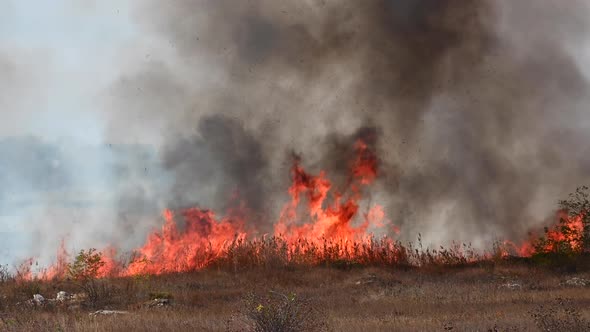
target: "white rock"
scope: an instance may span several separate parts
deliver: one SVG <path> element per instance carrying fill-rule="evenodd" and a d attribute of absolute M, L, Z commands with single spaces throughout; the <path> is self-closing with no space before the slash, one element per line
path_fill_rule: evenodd
<path fill-rule="evenodd" d="M 43 305 L 45 302 L 45 298 L 40 294 L 35 294 L 33 297 L 33 302 L 37 305 Z"/>
<path fill-rule="evenodd" d="M 564 283 L 568 286 L 580 287 L 584 287 L 588 285 L 589 283 L 589 281 L 585 279 L 577 277 L 574 277 L 568 280 Z"/>
<path fill-rule="evenodd" d="M 155 306 L 162 307 L 162 306 L 166 306 L 170 305 L 170 300 L 165 298 L 159 299 L 161 298 L 158 298 L 154 300 L 154 302 Z"/>
<path fill-rule="evenodd" d="M 509 282 L 504 284 L 503 283 L 500 287 L 500 288 L 504 288 L 512 290 L 515 290 L 522 289 L 522 285 L 518 283 L 514 282 Z"/>
<path fill-rule="evenodd" d="M 355 282 L 356 285 L 369 284 L 370 284 L 374 283 L 378 281 L 378 279 L 376 275 L 371 273 Z"/>
<path fill-rule="evenodd" d="M 70 299 L 70 295 L 66 292 L 65 291 L 61 291 L 57 293 L 56 300 L 62 302 L 64 302 Z"/>
<path fill-rule="evenodd" d="M 101 316 L 118 315 L 122 315 L 130 313 L 127 311 L 109 310 L 99 310 L 95 312 L 89 314 L 89 316 L 95 317 L 96 316 Z"/>

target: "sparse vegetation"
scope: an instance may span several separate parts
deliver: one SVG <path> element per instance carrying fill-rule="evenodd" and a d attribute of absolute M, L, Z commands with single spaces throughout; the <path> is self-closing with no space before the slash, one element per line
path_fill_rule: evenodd
<path fill-rule="evenodd" d="M 322 329 L 329 331 L 413 331 L 434 330 L 457 331 L 587 331 L 590 327 L 590 310 L 586 305 L 590 297 L 590 269 L 580 269 L 588 258 L 586 254 L 588 222 L 588 188 L 582 187 L 566 201 L 559 202 L 564 214 L 558 226 L 546 229 L 545 234 L 534 242 L 533 257 L 513 257 L 503 243 L 496 243 L 491 253 L 479 253 L 468 244 L 454 244 L 448 248 L 431 249 L 423 247 L 420 238 L 417 245 L 405 244 L 385 238 L 371 238 L 356 242 L 345 242 L 326 239 L 316 242 L 302 240 L 291 246 L 281 237 L 271 237 L 250 241 L 240 238 L 228 244 L 221 255 L 203 254 L 201 270 L 182 273 L 153 275 L 142 273 L 127 277 L 101 277 L 105 262 L 101 253 L 93 249 L 80 251 L 66 266 L 66 278 L 35 279 L 33 260 L 28 260 L 11 271 L 8 267 L 0 266 L 0 330 L 14 331 L 63 330 L 119 331 L 193 330 L 212 331 L 316 331 Z M 36 293 L 52 298 L 60 290 L 75 295 L 81 305 L 27 305 Z M 88 317 L 87 312 L 101 308 L 129 311 L 131 313 L 114 317 Z M 563 266 L 573 266 L 577 277 L 565 280 Z M 269 293 L 268 289 L 281 289 L 286 291 Z"/>
<path fill-rule="evenodd" d="M 105 264 L 102 258 L 102 254 L 94 249 L 89 249 L 88 251 L 81 250 L 71 263 L 67 267 L 68 278 L 78 287 L 84 291 L 88 298 L 88 303 L 94 306 L 98 305 L 101 299 L 109 295 L 108 284 L 102 280 L 98 280 L 100 270 Z"/>
<path fill-rule="evenodd" d="M 536 326 L 543 332 L 559 331 L 578 332 L 583 332 L 590 331 L 590 321 L 584 318 L 576 304 L 568 299 L 558 298 L 547 304 L 542 304 L 537 306 L 532 313 Z"/>
<path fill-rule="evenodd" d="M 474 265 L 459 268 L 419 269 L 393 269 L 386 267 L 362 267 L 346 270 L 322 267 L 308 268 L 260 268 L 236 272 L 215 269 L 181 274 L 153 276 L 148 280 L 131 278 L 103 279 L 113 291 L 108 304 L 95 309 L 86 307 L 72 308 L 65 306 L 30 307 L 22 304 L 30 297 L 16 290 L 23 285 L 10 281 L 0 284 L 0 299 L 6 298 L 0 316 L 0 331 L 160 331 L 164 330 L 185 331 L 255 331 L 256 322 L 294 322 L 298 324 L 308 321 L 328 331 L 546 331 L 545 326 L 577 326 L 590 320 L 590 310 L 587 306 L 590 290 L 587 286 L 570 286 L 564 282 L 572 277 L 549 270 L 518 263 L 504 262 L 491 268 Z M 74 294 L 80 290 L 74 285 L 54 280 L 38 283 L 39 293 L 50 299 L 61 289 Z M 88 313 L 97 309 L 128 310 L 128 315 L 90 317 Z M 154 297 L 173 297 L 174 301 L 168 306 L 150 306 Z M 298 310 L 319 310 L 309 315 L 293 314 Z M 575 275 L 588 281 L 590 273 Z M 564 306 L 554 302 L 558 298 L 564 299 Z M 269 289 L 280 290 L 280 294 L 269 293 Z M 503 287 L 507 284 L 517 284 L 521 287 Z M 313 327 L 305 331 L 318 331 Z"/>
<path fill-rule="evenodd" d="M 575 192 L 569 195 L 569 199 L 560 201 L 559 204 L 560 208 L 567 213 L 570 218 L 580 217 L 582 225 L 582 230 L 581 234 L 574 234 L 580 242 L 580 251 L 585 252 L 590 252 L 590 196 L 589 187 L 583 186 L 577 188 Z"/>
<path fill-rule="evenodd" d="M 559 202 L 559 208 L 561 212 L 558 224 L 552 227 L 545 227 L 543 235 L 536 240 L 534 244 L 534 251 L 532 258 L 535 263 L 541 265 L 570 270 L 575 270 L 582 265 L 586 265 L 587 257 L 590 252 L 590 193 L 588 187 L 583 186 L 576 189 L 574 193 L 570 194 L 568 199 Z"/>
<path fill-rule="evenodd" d="M 270 291 L 264 295 L 259 295 L 255 293 L 250 293 L 244 297 L 244 314 L 247 319 L 247 324 L 253 332 L 289 332 L 312 331 L 318 331 L 322 328 L 322 324 L 319 318 L 319 311 L 310 300 L 300 296 L 294 293 L 286 294 L 274 291 Z"/>

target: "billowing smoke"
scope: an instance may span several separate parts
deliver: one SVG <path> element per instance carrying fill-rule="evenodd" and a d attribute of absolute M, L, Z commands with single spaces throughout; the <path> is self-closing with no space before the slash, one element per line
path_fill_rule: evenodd
<path fill-rule="evenodd" d="M 550 1 L 367 0 L 242 1 L 222 0 L 145 1 L 132 10 L 141 38 L 122 54 L 112 70 L 118 73 L 118 80 L 101 93 L 99 117 L 105 126 L 104 142 L 149 146 L 148 159 L 117 157 L 125 184 L 112 189 L 112 220 L 104 220 L 113 234 L 109 241 L 139 240 L 156 221 L 145 223 L 132 217 L 156 212 L 161 206 L 180 207 L 196 205 L 222 212 L 236 204 L 245 204 L 253 211 L 258 230 L 268 231 L 286 197 L 291 161 L 295 153 L 312 172 L 324 169 L 338 184 L 346 181 L 347 165 L 355 138 L 371 134 L 380 159 L 380 178 L 369 194 L 370 200 L 385 206 L 388 218 L 401 228 L 403 239 L 414 240 L 420 231 L 426 243 L 443 243 L 453 240 L 485 244 L 496 238 L 519 238 L 547 220 L 560 197 L 587 181 L 590 170 L 590 118 L 584 107 L 587 101 L 588 7 L 586 1 L 576 0 L 560 5 Z"/>
<path fill-rule="evenodd" d="M 286 187 L 289 150 L 301 153 L 305 164 L 317 170 L 323 167 L 336 177 L 345 170 L 352 139 L 361 128 L 376 129 L 382 175 L 371 197 L 386 206 L 388 215 L 412 239 L 421 231 L 427 241 L 438 242 L 452 239 L 476 242 L 501 237 L 519 237 L 543 221 L 555 207 L 555 201 L 585 181 L 590 172 L 588 152 L 588 117 L 583 107 L 588 95 L 582 52 L 587 41 L 586 3 L 578 0 L 561 7 L 549 1 L 454 1 L 450 0 L 292 1 L 179 1 L 153 2 L 137 14 L 146 34 L 160 38 L 163 47 L 172 54 L 165 64 L 150 64 L 126 75 L 126 86 L 147 88 L 147 92 L 122 104 L 127 106 L 129 116 L 163 119 L 166 127 L 156 133 L 162 137 L 164 163 L 177 179 L 170 202 L 198 202 L 222 209 L 231 190 L 237 189 L 254 209 L 271 212 Z M 111 128 L 114 133 L 124 132 L 120 120 Z"/>

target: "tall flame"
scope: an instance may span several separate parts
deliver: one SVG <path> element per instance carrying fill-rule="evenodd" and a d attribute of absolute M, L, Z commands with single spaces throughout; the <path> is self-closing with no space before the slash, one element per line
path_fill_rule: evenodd
<path fill-rule="evenodd" d="M 337 191 L 323 170 L 316 175 L 310 174 L 302 167 L 300 158 L 295 158 L 291 171 L 292 183 L 288 190 L 290 201 L 284 205 L 274 227 L 274 243 L 269 246 L 280 251 L 284 249 L 287 259 L 294 259 L 297 254 L 312 255 L 312 261 L 320 262 L 327 257 L 334 259 L 348 259 L 394 263 L 399 259 L 406 257 L 406 249 L 387 236 L 377 241 L 370 232 L 380 228 L 399 233 L 399 229 L 386 218 L 383 206 L 371 204 L 364 213 L 360 213 L 362 195 L 378 176 L 378 160 L 372 148 L 363 140 L 359 140 L 354 144 L 355 156 L 349 166 L 350 176 L 344 187 Z M 260 239 L 252 238 L 257 230 L 248 224 L 244 207 L 230 211 L 223 217 L 218 217 L 213 211 L 197 208 L 192 208 L 179 212 L 168 210 L 163 211 L 164 226 L 149 235 L 144 245 L 136 249 L 129 263 L 123 264 L 115 258 L 118 251 L 112 247 L 103 251 L 103 264 L 99 271 L 99 276 L 126 276 L 144 274 L 157 274 L 192 271 L 204 268 L 227 256 L 239 244 L 249 243 L 253 256 L 262 255 L 268 244 L 266 235 Z M 578 249 L 582 246 L 580 235 L 583 230 L 583 216 L 571 217 L 562 212 L 559 216 L 564 227 L 546 230 L 547 251 L 553 250 L 552 243 L 563 241 Z M 532 239 L 519 245 L 508 241 L 503 242 L 498 249 L 501 256 L 517 255 L 530 256 L 538 249 Z M 41 278 L 60 278 L 66 275 L 69 256 L 62 241 L 58 255 L 57 263 L 42 273 Z M 20 273 L 24 278 L 31 278 L 32 260 L 21 266 Z M 375 248 L 379 249 L 379 254 L 375 256 Z M 458 255 L 464 257 L 459 249 Z"/>
<path fill-rule="evenodd" d="M 322 170 L 318 176 L 307 174 L 297 159 L 291 171 L 293 182 L 289 190 L 291 202 L 284 207 L 279 220 L 275 227 L 275 234 L 287 238 L 290 242 L 302 238 L 314 241 L 324 238 L 348 240 L 358 240 L 368 235 L 367 230 L 371 225 L 379 227 L 383 225 L 385 219 L 382 207 L 378 205 L 373 206 L 365 216 L 364 220 L 358 227 L 353 225 L 354 219 L 358 214 L 362 186 L 370 185 L 377 176 L 377 163 L 374 155 L 363 141 L 358 140 L 356 146 L 357 157 L 352 164 L 351 169 L 352 177 L 345 191 L 332 193 L 333 198 L 330 205 L 328 198 L 332 185 Z M 304 215 L 298 215 L 297 210 L 301 203 L 302 196 L 307 199 L 307 208 Z M 298 224 L 297 222 L 304 220 L 308 222 Z"/>
<path fill-rule="evenodd" d="M 136 250 L 136 257 L 126 269 L 123 275 L 154 274 L 195 270 L 205 267 L 222 253 L 227 244 L 235 240 L 247 236 L 243 229 L 243 220 L 229 217 L 218 220 L 213 212 L 194 208 L 184 211 L 184 229 L 180 231 L 175 219 L 174 213 L 170 210 L 165 210 L 163 214 L 165 221 L 161 231 L 152 233 L 145 244 L 140 248 Z"/>
<path fill-rule="evenodd" d="M 287 243 L 288 248 L 293 249 L 301 244 L 302 239 L 308 245 L 317 245 L 326 240 L 352 244 L 353 241 L 361 241 L 369 236 L 367 232 L 369 226 L 382 227 L 386 223 L 383 208 L 377 204 L 370 208 L 359 225 L 353 225 L 355 218 L 359 213 L 359 202 L 363 187 L 371 184 L 377 176 L 377 158 L 368 145 L 361 139 L 355 143 L 356 158 L 351 162 L 350 169 L 351 177 L 344 191 L 333 191 L 333 186 L 323 170 L 317 175 L 308 174 L 304 169 L 299 158 L 295 159 L 291 170 L 292 184 L 288 190 L 291 201 L 285 205 L 274 227 L 274 235 Z M 237 214 L 219 219 L 210 211 L 193 208 L 183 212 L 185 224 L 181 231 L 177 225 L 173 211 L 168 210 L 164 211 L 165 223 L 161 231 L 152 233 L 144 246 L 136 250 L 136 257 L 123 272 L 124 276 L 142 273 L 159 274 L 157 273 L 189 271 L 205 267 L 220 256 L 233 243 L 247 238 L 249 234 L 245 227 L 246 223 L 245 218 Z M 297 214 L 302 206 L 305 212 Z M 340 250 L 348 250 L 344 245 Z"/>

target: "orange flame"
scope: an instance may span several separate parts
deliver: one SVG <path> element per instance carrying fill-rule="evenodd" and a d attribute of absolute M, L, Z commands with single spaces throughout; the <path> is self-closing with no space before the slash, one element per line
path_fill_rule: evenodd
<path fill-rule="evenodd" d="M 171 210 L 165 210 L 163 214 L 165 222 L 161 232 L 155 232 L 150 235 L 145 245 L 136 250 L 136 257 L 122 274 L 126 275 L 149 274 L 157 274 L 195 270 L 205 267 L 222 253 L 227 244 L 238 238 L 245 237 L 242 220 L 229 218 L 224 218 L 218 221 L 213 212 L 195 208 L 191 208 L 184 212 L 185 225 L 182 231 L 178 229 L 174 214 Z"/>
<path fill-rule="evenodd" d="M 293 243 L 298 239 L 305 239 L 312 242 L 317 243 L 323 238 L 350 241 L 361 240 L 369 235 L 366 230 L 371 226 L 383 227 L 386 222 L 383 208 L 378 205 L 371 207 L 360 225 L 354 226 L 354 220 L 358 213 L 362 186 L 371 184 L 377 176 L 377 159 L 364 142 L 360 140 L 355 144 L 357 155 L 351 166 L 352 177 L 344 193 L 338 192 L 333 192 L 331 205 L 329 201 L 329 196 L 332 185 L 322 170 L 317 177 L 306 173 L 297 158 L 291 171 L 293 183 L 289 189 L 291 202 L 284 207 L 279 220 L 275 227 L 275 235 L 285 237 L 289 243 Z M 307 208 L 304 215 L 298 215 L 297 211 L 301 203 L 302 197 L 307 199 Z M 309 221 L 304 223 L 300 221 Z"/>
<path fill-rule="evenodd" d="M 554 251 L 556 244 L 561 242 L 566 243 L 575 251 L 582 250 L 582 236 L 584 227 L 583 224 L 584 215 L 569 216 L 566 211 L 560 211 L 558 215 L 560 222 L 560 227 L 555 227 L 546 232 L 547 243 L 544 249 L 547 252 Z"/>
<path fill-rule="evenodd" d="M 339 243 L 340 253 L 352 252 L 355 241 L 369 241 L 370 234 L 366 232 L 369 227 L 383 227 L 388 224 L 382 207 L 378 205 L 371 206 L 358 225 L 354 225 L 359 209 L 362 187 L 371 184 L 377 176 L 377 158 L 369 146 L 361 139 L 355 143 L 356 158 L 351 162 L 351 178 L 347 187 L 343 192 L 331 192 L 332 184 L 327 178 L 324 170 L 315 176 L 307 173 L 301 165 L 299 159 L 295 159 L 291 172 L 293 182 L 288 191 L 292 201 L 285 205 L 274 228 L 275 237 L 285 241 L 290 251 L 298 250 L 303 243 L 307 246 L 320 246 L 327 241 Z M 238 213 L 218 220 L 212 211 L 193 208 L 183 212 L 184 224 L 182 231 L 178 227 L 174 213 L 170 210 L 165 210 L 163 214 L 165 222 L 161 231 L 152 233 L 142 247 L 136 250 L 136 256 L 120 275 L 155 274 L 196 270 L 207 266 L 222 255 L 227 248 L 238 241 L 246 239 L 250 233 L 245 228 L 245 218 Z M 298 209 L 302 205 L 302 198 L 306 201 L 305 212 L 298 216 Z"/>
<path fill-rule="evenodd" d="M 583 221 L 584 217 L 583 215 L 572 216 L 568 215 L 567 211 L 558 211 L 556 217 L 558 223 L 549 228 L 547 228 L 543 237 L 530 233 L 529 240 L 525 241 L 518 245 L 510 241 L 503 241 L 502 246 L 498 248 L 502 257 L 514 255 L 522 257 L 529 257 L 538 252 L 554 252 L 558 250 L 557 246 L 561 244 L 566 244 L 572 251 L 581 251 L 583 248 L 582 238 L 584 229 Z M 545 241 L 540 241 L 541 237 Z"/>
<path fill-rule="evenodd" d="M 320 262 L 327 257 L 331 259 L 350 259 L 367 262 L 376 259 L 389 264 L 396 263 L 398 259 L 407 259 L 408 250 L 389 237 L 377 239 L 371 235 L 372 230 L 381 229 L 397 235 L 401 230 L 387 219 L 383 207 L 379 205 L 368 206 L 365 213 L 360 213 L 362 196 L 367 187 L 375 181 L 378 175 L 378 160 L 371 146 L 361 139 L 354 144 L 356 154 L 350 165 L 350 176 L 345 187 L 335 191 L 324 170 L 315 175 L 306 172 L 299 158 L 295 159 L 291 170 L 292 184 L 287 190 L 291 199 L 282 209 L 279 217 L 275 224 L 272 248 L 283 250 L 288 259 L 296 259 L 297 254 L 312 255 L 312 262 Z M 269 239 L 265 234 L 261 239 L 251 238 L 257 231 L 246 222 L 246 210 L 243 206 L 219 219 L 212 211 L 196 208 L 191 208 L 175 214 L 171 209 L 163 211 L 164 223 L 161 230 L 152 232 L 142 246 L 134 251 L 134 255 L 128 264 L 122 264 L 116 257 L 116 248 L 109 248 L 102 252 L 104 265 L 99 269 L 99 277 L 182 272 L 202 269 L 227 256 L 239 244 L 248 243 L 252 261 L 257 261 L 268 247 Z M 546 238 L 550 240 L 545 250 L 553 250 L 551 243 L 564 240 L 574 248 L 581 248 L 582 244 L 579 235 L 583 230 L 583 216 L 569 217 L 563 212 L 558 215 L 571 232 L 563 232 L 561 228 L 556 227 L 546 232 Z M 513 255 L 525 257 L 531 256 L 538 249 L 531 234 L 531 240 L 518 245 L 509 241 L 502 242 L 496 252 L 502 257 Z M 68 255 L 62 242 L 58 255 L 57 263 L 42 274 L 45 279 L 64 277 L 67 270 Z M 24 279 L 31 277 L 32 260 L 21 266 L 20 273 Z M 459 247 L 443 252 L 445 257 L 451 253 L 459 258 L 468 256 L 469 252 L 463 253 Z M 418 260 L 429 260 L 432 253 L 427 250 Z M 374 256 L 376 247 L 380 253 Z"/>

